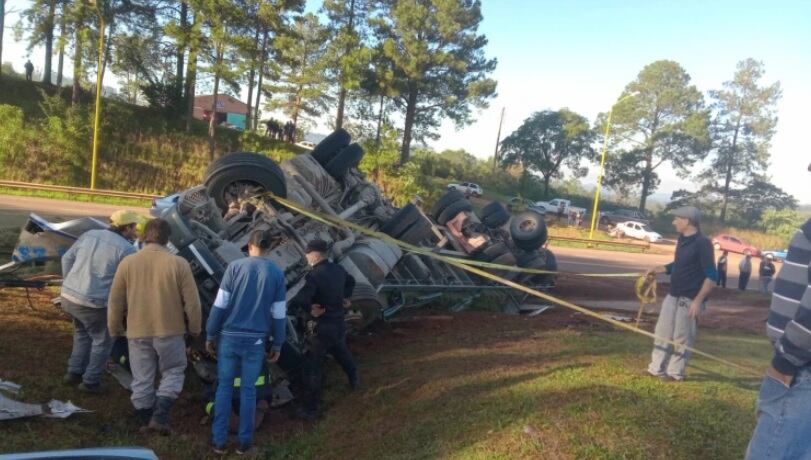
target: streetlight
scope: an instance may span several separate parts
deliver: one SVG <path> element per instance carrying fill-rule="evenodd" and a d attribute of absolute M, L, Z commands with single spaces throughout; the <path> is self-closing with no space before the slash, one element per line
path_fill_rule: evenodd
<path fill-rule="evenodd" d="M 94 127 L 91 173 L 91 181 L 90 188 L 95 190 L 99 140 L 101 105 L 102 80 L 103 76 L 104 42 L 104 31 L 105 27 L 104 18 L 99 3 L 100 0 L 89 0 L 90 4 L 95 7 L 99 21 L 99 43 L 97 71 L 96 93 L 95 102 Z"/>
<path fill-rule="evenodd" d="M 592 240 L 597 221 L 597 216 L 600 196 L 602 185 L 607 148 L 608 139 L 609 135 L 612 117 L 614 107 L 624 100 L 637 94 L 636 92 L 627 94 L 616 101 L 611 107 L 608 114 L 604 137 L 604 142 L 601 155 L 600 168 L 597 180 L 590 230 L 589 239 Z"/>

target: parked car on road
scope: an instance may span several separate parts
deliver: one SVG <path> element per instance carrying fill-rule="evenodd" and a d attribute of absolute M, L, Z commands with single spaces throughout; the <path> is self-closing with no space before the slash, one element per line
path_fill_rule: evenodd
<path fill-rule="evenodd" d="M 568 215 L 573 212 L 586 214 L 586 209 L 572 206 L 570 200 L 560 198 L 556 198 L 548 202 L 542 201 L 537 202 L 534 204 L 536 208 L 544 208 L 546 213 L 555 214 L 561 214 Z"/>
<path fill-rule="evenodd" d="M 787 255 L 787 248 L 782 250 L 766 250 L 762 251 L 762 257 L 766 257 L 771 254 L 775 261 L 782 261 L 786 259 Z"/>
<path fill-rule="evenodd" d="M 310 141 L 301 141 L 294 144 L 300 147 L 302 147 L 309 150 L 313 150 L 314 149 L 316 144 Z"/>
<path fill-rule="evenodd" d="M 658 233 L 652 230 L 649 225 L 633 221 L 625 221 L 617 224 L 613 231 L 614 234 L 618 237 L 626 236 L 632 238 L 646 241 L 650 243 L 656 243 L 662 240 L 662 236 Z"/>
<path fill-rule="evenodd" d="M 507 210 L 512 213 L 525 211 L 530 210 L 538 213 L 543 215 L 546 213 L 546 209 L 542 207 L 537 207 L 534 202 L 528 199 L 521 197 L 514 197 L 509 199 L 506 206 Z"/>
<path fill-rule="evenodd" d="M 599 224 L 606 226 L 615 226 L 621 222 L 634 221 L 645 225 L 649 225 L 650 221 L 644 214 L 637 210 L 625 209 L 616 209 L 614 210 L 606 211 L 599 213 Z"/>
<path fill-rule="evenodd" d="M 713 246 L 716 250 L 733 252 L 747 255 L 747 254 L 755 257 L 760 256 L 760 252 L 758 248 L 746 243 L 739 238 L 731 235 L 722 234 L 717 236 L 712 239 Z"/>
<path fill-rule="evenodd" d="M 455 190 L 460 192 L 468 196 L 472 195 L 478 197 L 483 196 L 483 189 L 477 184 L 468 182 L 464 182 L 458 184 L 452 183 L 447 186 L 447 190 Z"/>

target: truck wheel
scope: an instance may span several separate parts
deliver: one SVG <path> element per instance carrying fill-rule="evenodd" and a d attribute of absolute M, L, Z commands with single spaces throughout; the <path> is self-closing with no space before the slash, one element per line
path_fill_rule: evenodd
<path fill-rule="evenodd" d="M 443 210 L 448 206 L 453 203 L 460 200 L 465 199 L 464 195 L 460 192 L 454 189 L 449 189 L 437 202 L 434 206 L 431 211 L 431 215 L 434 219 L 438 219 Z"/>
<path fill-rule="evenodd" d="M 239 152 L 226 155 L 212 162 L 207 169 L 204 176 L 204 182 L 210 195 L 221 210 L 227 211 L 230 203 L 264 192 L 270 192 L 281 197 L 286 197 L 287 193 L 285 177 L 279 166 L 270 158 L 260 154 L 249 152 Z"/>
<path fill-rule="evenodd" d="M 437 218 L 437 222 L 441 225 L 446 225 L 446 223 L 454 218 L 461 212 L 471 211 L 472 207 L 471 203 L 467 199 L 463 199 L 458 201 L 454 202 L 446 207 L 440 214 Z"/>
<path fill-rule="evenodd" d="M 416 221 L 398 237 L 400 240 L 407 243 L 417 245 L 427 239 L 434 235 L 431 223 L 426 219 L 421 216 L 417 221 Z"/>
<path fill-rule="evenodd" d="M 484 224 L 490 228 L 497 228 L 502 226 L 509 221 L 510 215 L 500 202 L 491 202 L 483 208 L 481 220 Z"/>
<path fill-rule="evenodd" d="M 342 128 L 339 128 L 330 134 L 317 144 L 310 153 L 311 156 L 323 166 L 327 165 L 339 151 L 350 144 L 351 137 L 347 131 Z"/>
<path fill-rule="evenodd" d="M 360 313 L 360 317 L 355 321 L 347 321 L 351 332 L 358 332 L 368 327 L 382 318 L 382 311 L 383 303 L 379 295 L 373 287 L 366 283 L 357 283 L 350 298 L 351 304 L 350 310 Z"/>
<path fill-rule="evenodd" d="M 518 260 L 518 267 L 552 271 L 557 271 L 558 269 L 556 258 L 552 252 L 545 249 L 538 251 L 525 252 L 519 255 Z M 550 287 L 554 286 L 556 275 L 550 274 L 536 274 L 528 273 L 521 276 L 521 283 L 531 286 L 546 286 Z"/>
<path fill-rule="evenodd" d="M 355 143 L 347 146 L 337 153 L 324 168 L 333 178 L 340 181 L 351 168 L 358 166 L 364 154 L 362 147 L 359 144 Z"/>
<path fill-rule="evenodd" d="M 423 282 L 431 279 L 431 273 L 428 267 L 422 261 L 418 255 L 412 253 L 403 257 L 402 261 L 405 267 L 415 280 Z"/>
<path fill-rule="evenodd" d="M 402 208 L 387 222 L 380 228 L 380 231 L 393 237 L 397 238 L 422 217 L 417 207 L 413 203 L 409 203 Z"/>
<path fill-rule="evenodd" d="M 499 241 L 488 246 L 478 253 L 477 257 L 478 259 L 486 262 L 490 262 L 502 256 L 503 255 L 511 252 L 508 246 L 503 242 Z"/>
<path fill-rule="evenodd" d="M 525 250 L 533 250 L 538 248 L 546 242 L 547 236 L 547 230 L 544 219 L 542 215 L 532 211 L 527 211 L 514 216 L 510 224 L 510 233 L 516 246 Z"/>

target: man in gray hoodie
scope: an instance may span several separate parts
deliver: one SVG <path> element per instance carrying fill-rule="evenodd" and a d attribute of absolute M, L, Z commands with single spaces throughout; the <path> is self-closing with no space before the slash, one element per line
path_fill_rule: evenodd
<path fill-rule="evenodd" d="M 132 242 L 136 236 L 136 226 L 145 218 L 134 212 L 121 210 L 112 214 L 110 228 L 102 230 L 92 230 L 82 234 L 62 258 L 63 283 L 60 296 L 62 309 L 71 317 L 74 327 L 73 348 L 68 363 L 68 370 L 62 381 L 68 384 L 78 384 L 80 390 L 92 393 L 102 393 L 100 380 L 110 354 L 112 343 L 107 326 L 107 306 L 110 289 L 117 267 L 123 258 L 135 252 Z"/>

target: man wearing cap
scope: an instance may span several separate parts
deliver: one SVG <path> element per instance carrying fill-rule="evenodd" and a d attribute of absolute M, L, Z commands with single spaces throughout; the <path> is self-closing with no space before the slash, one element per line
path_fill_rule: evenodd
<path fill-rule="evenodd" d="M 172 229 L 166 220 L 158 218 L 147 222 L 144 232 L 145 248 L 123 260 L 117 271 L 110 291 L 108 325 L 112 337 L 127 337 L 130 367 L 133 375 L 131 400 L 135 409 L 136 421 L 142 430 L 168 434 L 171 409 L 183 388 L 187 360 L 184 334 L 198 336 L 201 331 L 201 307 L 196 284 L 190 265 L 185 259 L 172 254 L 166 249 Z M 159 370 L 160 376 L 159 388 L 155 390 L 155 377 Z"/>
<path fill-rule="evenodd" d="M 256 409 L 256 383 L 261 372 L 265 354 L 266 342 L 272 337 L 271 351 L 268 361 L 277 362 L 286 337 L 286 284 L 284 273 L 269 259 L 262 256 L 271 246 L 271 237 L 267 231 L 256 230 L 249 236 L 248 249 L 249 257 L 230 262 L 226 270 L 206 325 L 207 340 L 205 349 L 218 359 L 218 384 L 215 396 L 212 442 L 215 454 L 225 454 L 231 415 L 233 384 L 235 377 L 240 377 L 240 394 L 239 425 L 237 454 L 243 454 L 252 450 Z"/>
<path fill-rule="evenodd" d="M 767 334 L 774 346 L 773 358 L 762 382 L 757 405 L 757 423 L 746 454 L 746 460 L 770 458 L 793 459 L 807 458 L 811 449 L 811 373 L 811 218 L 800 227 L 791 240 L 788 252 L 774 285 L 767 325 Z"/>
<path fill-rule="evenodd" d="M 133 211 L 119 210 L 110 217 L 111 225 L 108 229 L 88 231 L 81 235 L 61 259 L 63 280 L 60 296 L 62 309 L 71 317 L 74 325 L 73 348 L 68 363 L 68 370 L 62 381 L 68 384 L 79 384 L 79 390 L 99 394 L 102 390 L 100 382 L 112 345 L 107 326 L 107 306 L 110 289 L 117 268 L 122 259 L 136 251 L 131 242 L 136 237 L 136 225 L 145 219 Z"/>
<path fill-rule="evenodd" d="M 762 257 L 759 267 L 759 277 L 761 286 L 761 291 L 765 294 L 769 294 L 769 287 L 776 270 L 775 266 L 773 262 L 773 254 L 767 254 L 763 259 Z"/>
<path fill-rule="evenodd" d="M 710 240 L 700 232 L 700 212 L 695 207 L 682 207 L 673 212 L 674 219 L 673 224 L 679 234 L 674 261 L 664 266 L 655 267 L 648 272 L 648 276 L 663 273 L 669 274 L 671 278 L 670 292 L 664 299 L 655 330 L 656 340 L 647 372 L 666 381 L 683 381 L 689 354 L 685 347 L 692 347 L 697 331 L 697 319 L 704 307 L 705 301 L 718 279 L 714 258 L 714 251 Z M 675 348 L 670 342 L 678 344 Z"/>
<path fill-rule="evenodd" d="M 306 257 L 312 269 L 305 277 L 305 284 L 292 301 L 295 306 L 309 311 L 315 319 L 315 327 L 303 370 L 306 393 L 303 399 L 303 405 L 296 413 L 297 417 L 310 421 L 316 419 L 321 399 L 323 366 L 327 352 L 331 354 L 346 373 L 350 386 L 354 390 L 359 388 L 359 375 L 352 356 L 346 344 L 345 314 L 355 285 L 355 280 L 343 267 L 328 260 L 326 256 L 328 249 L 326 242 L 315 238 L 307 244 Z"/>

